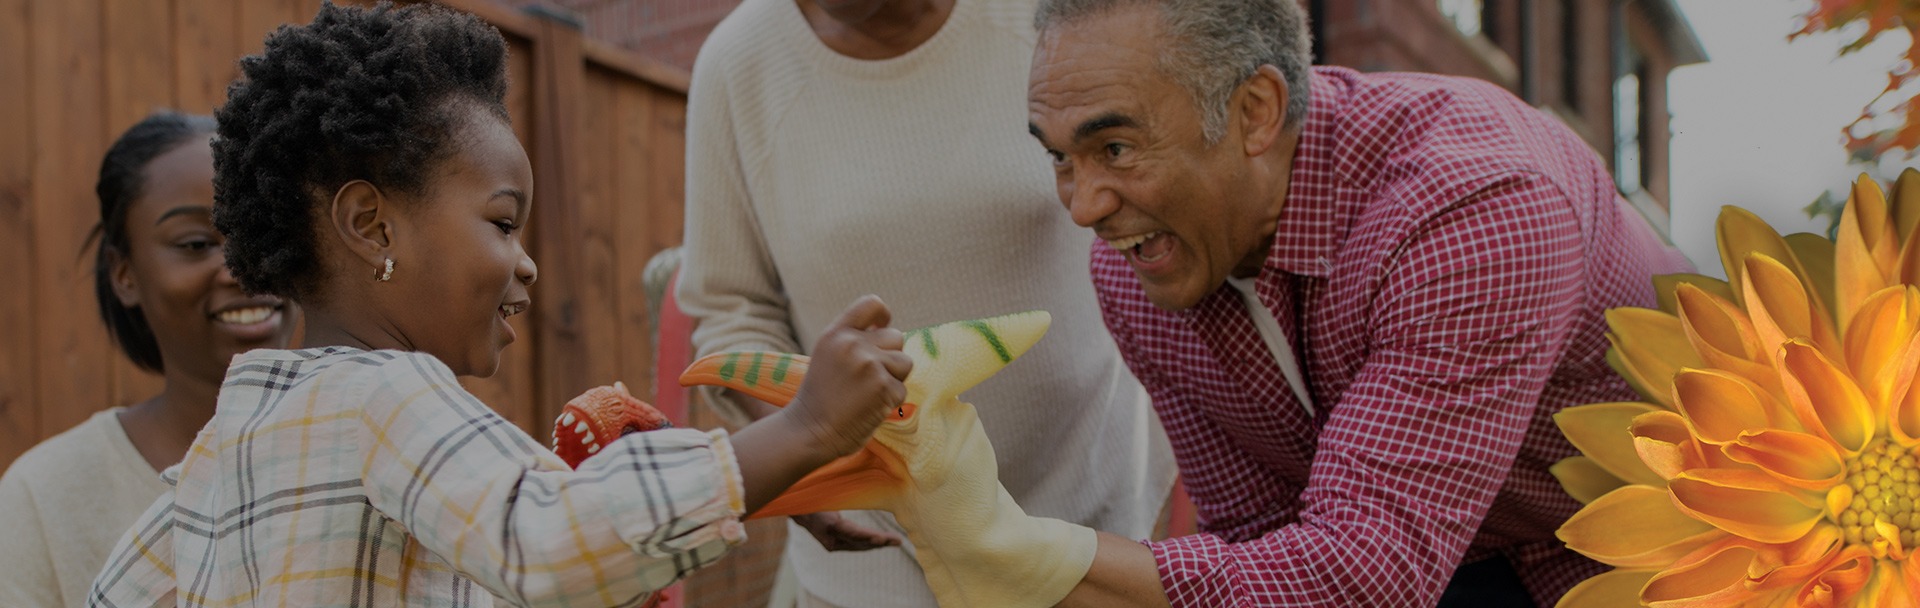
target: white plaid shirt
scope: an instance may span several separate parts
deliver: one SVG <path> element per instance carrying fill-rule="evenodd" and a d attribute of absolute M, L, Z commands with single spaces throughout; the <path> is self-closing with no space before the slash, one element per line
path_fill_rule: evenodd
<path fill-rule="evenodd" d="M 120 541 L 89 595 L 89 606 L 489 606 L 493 594 L 527 605 L 628 605 L 715 559 L 744 539 L 742 485 L 725 431 L 667 430 L 624 436 L 576 470 L 461 388 L 451 371 L 432 356 L 416 353 L 326 348 L 294 351 L 258 350 L 236 357 L 220 394 L 216 413 L 183 460 L 164 475 L 176 488 L 156 501 Z"/>

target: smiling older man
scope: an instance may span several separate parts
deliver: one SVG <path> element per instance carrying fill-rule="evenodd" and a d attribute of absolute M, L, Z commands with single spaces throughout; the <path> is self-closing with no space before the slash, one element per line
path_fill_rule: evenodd
<path fill-rule="evenodd" d="M 1030 129 L 1053 161 L 1060 197 L 1074 221 L 1099 235 L 1091 263 L 1104 317 L 1131 368 L 1150 390 L 1200 514 L 1202 534 L 1143 544 L 1103 534 L 1092 569 L 1067 598 L 1068 605 L 1295 606 L 1548 605 L 1601 566 L 1565 549 L 1553 532 L 1580 505 L 1560 489 L 1547 467 L 1574 452 L 1550 419 L 1568 405 L 1635 398 L 1606 365 L 1604 309 L 1654 304 L 1650 276 L 1689 268 L 1617 194 L 1603 162 L 1571 130 L 1487 82 L 1420 74 L 1368 74 L 1310 65 L 1304 16 L 1293 0 L 1051 0 L 1041 3 L 1029 94 Z"/>

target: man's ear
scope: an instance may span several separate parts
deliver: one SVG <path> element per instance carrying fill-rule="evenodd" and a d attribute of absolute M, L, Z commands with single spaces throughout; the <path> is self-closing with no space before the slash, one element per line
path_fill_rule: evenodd
<path fill-rule="evenodd" d="M 1262 64 L 1241 86 L 1236 98 L 1236 110 L 1243 126 L 1245 152 L 1250 156 L 1259 156 L 1265 153 L 1277 143 L 1285 131 L 1285 120 L 1290 91 L 1283 76 L 1277 67 L 1270 64 Z"/>
<path fill-rule="evenodd" d="M 368 276 L 376 276 L 390 257 L 394 233 L 392 222 L 396 212 L 395 201 L 385 196 L 379 188 L 364 180 L 355 180 L 342 185 L 333 198 L 328 219 L 332 233 L 340 240 L 351 255 L 368 265 Z"/>
<path fill-rule="evenodd" d="M 117 299 L 123 307 L 132 308 L 140 306 L 138 283 L 128 256 L 113 247 L 106 247 L 103 252 L 107 257 L 109 283 Z"/>

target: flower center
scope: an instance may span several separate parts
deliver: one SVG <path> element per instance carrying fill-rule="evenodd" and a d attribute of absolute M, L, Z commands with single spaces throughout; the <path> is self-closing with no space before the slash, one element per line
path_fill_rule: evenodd
<path fill-rule="evenodd" d="M 1853 491 L 1852 502 L 1836 517 L 1848 543 L 1856 545 L 1870 544 L 1883 537 L 1883 532 L 1875 527 L 1880 522 L 1890 523 L 1896 529 L 1901 547 L 1910 550 L 1915 547 L 1915 530 L 1920 527 L 1920 515 L 1914 508 L 1920 501 L 1920 465 L 1915 452 L 1883 439 L 1877 439 L 1848 464 L 1846 483 Z"/>

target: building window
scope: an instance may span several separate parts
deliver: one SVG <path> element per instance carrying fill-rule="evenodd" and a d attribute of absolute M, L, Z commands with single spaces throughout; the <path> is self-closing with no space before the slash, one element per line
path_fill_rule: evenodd
<path fill-rule="evenodd" d="M 1439 10 L 1462 34 L 1470 37 L 1481 34 L 1484 24 L 1483 0 L 1437 0 Z"/>
<path fill-rule="evenodd" d="M 1650 160 L 1645 148 L 1645 131 L 1648 126 L 1646 112 L 1647 91 L 1642 80 L 1648 75 L 1645 62 L 1636 49 L 1628 45 L 1623 51 L 1624 59 L 1620 75 L 1614 80 L 1614 174 L 1619 190 L 1626 194 L 1643 190 Z"/>

